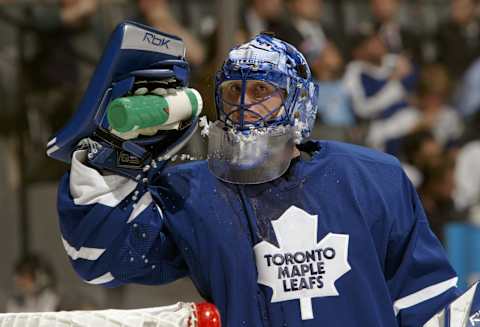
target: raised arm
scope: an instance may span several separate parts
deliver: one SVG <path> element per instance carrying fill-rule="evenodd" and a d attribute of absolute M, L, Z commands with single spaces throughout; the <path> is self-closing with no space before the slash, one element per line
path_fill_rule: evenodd
<path fill-rule="evenodd" d="M 182 148 L 195 131 L 203 103 L 198 92 L 188 87 L 189 68 L 185 58 L 184 42 L 179 38 L 136 23 L 126 22 L 119 25 L 112 35 L 82 101 L 73 118 L 48 144 L 47 154 L 53 158 L 71 163 L 71 171 L 61 181 L 58 194 L 58 206 L 63 245 L 75 269 L 87 283 L 114 286 L 129 282 L 152 284 L 165 283 L 186 275 L 188 271 L 166 227 L 164 214 L 152 199 L 149 184 L 162 170 L 169 158 Z"/>

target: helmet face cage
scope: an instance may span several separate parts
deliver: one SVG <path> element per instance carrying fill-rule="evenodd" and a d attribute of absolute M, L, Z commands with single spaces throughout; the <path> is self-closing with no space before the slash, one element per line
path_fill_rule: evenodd
<path fill-rule="evenodd" d="M 311 80 L 311 74 L 305 59 L 301 53 L 289 44 L 265 34 L 260 34 L 249 42 L 232 49 L 229 53 L 228 57 L 221 69 L 217 72 L 215 84 L 215 99 L 218 118 L 228 126 L 245 133 L 252 129 L 282 125 L 296 126 L 302 137 L 308 136 L 316 116 L 318 96 L 318 86 Z M 268 83 L 275 89 L 270 95 L 257 101 L 246 103 L 245 96 L 248 81 L 260 81 Z M 222 85 L 229 81 L 237 81 L 241 86 L 240 100 L 236 103 L 228 103 L 222 93 Z M 270 98 L 280 95 L 282 102 L 275 107 L 264 110 L 260 113 L 251 107 L 260 105 L 266 108 L 266 103 Z M 250 119 L 254 116 L 258 119 Z"/>
<path fill-rule="evenodd" d="M 270 126 L 284 124 L 288 119 L 288 113 L 284 110 L 286 99 L 286 90 L 275 83 L 268 82 L 268 79 L 261 78 L 264 76 L 253 76 L 247 72 L 241 80 L 231 79 L 219 82 L 216 91 L 216 100 L 219 119 L 225 122 L 226 126 L 236 128 L 240 130 L 248 130 L 252 128 Z M 250 96 L 251 93 L 255 93 L 255 90 L 259 88 L 258 85 L 262 88 L 268 90 L 254 96 Z M 234 90 L 234 97 L 229 90 L 231 88 L 238 88 L 241 90 Z M 250 95 L 247 100 L 247 93 Z"/>

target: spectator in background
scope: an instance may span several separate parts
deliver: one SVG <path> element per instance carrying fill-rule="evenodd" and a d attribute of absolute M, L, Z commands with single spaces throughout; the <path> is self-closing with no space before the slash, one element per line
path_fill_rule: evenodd
<path fill-rule="evenodd" d="M 14 117 L 16 108 L 18 107 L 17 99 L 18 89 L 17 91 L 18 84 L 17 80 L 18 76 L 18 50 L 17 45 L 18 39 L 16 26 L 7 19 L 12 16 L 18 15 L 20 8 L 13 6 L 0 6 L 0 35 L 2 35 L 2 41 L 0 44 L 0 108 L 0 119 L 2 123 L 0 127 L 0 136 L 7 135 L 15 132 L 16 126 Z"/>
<path fill-rule="evenodd" d="M 459 151 L 457 158 L 457 163 L 455 171 L 455 179 L 457 187 L 455 193 L 455 204 L 458 209 L 466 211 L 470 220 L 476 224 L 480 224 L 480 152 L 480 137 L 465 144 Z"/>
<path fill-rule="evenodd" d="M 428 168 L 437 165 L 441 160 L 442 148 L 433 135 L 430 130 L 418 130 L 406 136 L 402 142 L 401 149 L 400 159 L 405 172 L 417 190 L 424 180 L 423 171 L 428 170 Z"/>
<path fill-rule="evenodd" d="M 27 58 L 27 68 L 26 72 L 30 88 L 35 96 L 30 101 L 31 107 L 43 107 L 40 116 L 46 116 L 52 124 L 51 129 L 47 130 L 46 140 L 50 137 L 52 133 L 62 127 L 73 111 L 75 97 L 80 81 L 79 60 L 78 54 L 72 42 L 76 35 L 89 27 L 89 21 L 97 8 L 98 4 L 97 0 L 61 0 L 58 6 L 50 5 L 33 6 L 32 18 L 35 34 L 35 48 L 32 55 Z M 42 138 L 42 142 L 46 139 Z"/>
<path fill-rule="evenodd" d="M 82 21 L 88 18 L 96 9 L 98 5 L 98 0 L 61 0 L 61 7 L 60 16 L 63 24 L 67 26 L 77 26 L 81 25 Z"/>
<path fill-rule="evenodd" d="M 480 89 L 480 58 L 477 58 L 467 69 L 461 78 L 458 84 L 454 95 L 453 100 L 458 110 L 463 116 L 467 120 L 480 111 L 480 92 L 478 92 Z"/>
<path fill-rule="evenodd" d="M 366 141 L 368 145 L 396 155 L 398 149 L 397 144 L 388 145 L 388 141 L 398 139 L 407 134 L 415 127 L 416 114 L 409 110 L 409 98 L 415 86 L 417 77 L 416 71 L 410 60 L 404 55 L 389 54 L 378 27 L 373 29 L 367 27 L 358 34 L 352 41 L 354 48 L 353 56 L 355 60 L 348 65 L 345 77 L 345 82 L 352 99 L 353 111 L 358 118 L 369 124 Z"/>
<path fill-rule="evenodd" d="M 7 300 L 6 312 L 42 312 L 57 311 L 60 299 L 55 289 L 55 276 L 49 263 L 36 254 L 31 254 L 22 258 L 15 264 L 14 273 L 14 295 Z"/>
<path fill-rule="evenodd" d="M 291 22 L 293 26 L 292 26 L 301 37 L 301 43 L 293 44 L 304 53 L 313 48 L 324 48 L 327 41 L 327 36 L 325 31 L 320 22 L 322 11 L 322 0 L 287 0 L 287 7 Z"/>
<path fill-rule="evenodd" d="M 373 24 L 378 25 L 379 33 L 385 44 L 388 52 L 393 53 L 406 55 L 411 60 L 418 63 L 423 62 L 423 57 L 418 37 L 413 33 L 401 26 L 398 20 L 398 16 L 400 0 L 370 0 L 370 6 L 373 17 Z"/>
<path fill-rule="evenodd" d="M 354 110 L 358 117 L 364 119 L 376 119 L 389 114 L 388 111 L 395 111 L 397 107 L 404 107 L 409 93 L 413 90 L 414 69 L 412 64 L 405 56 L 388 55 L 388 50 L 378 30 L 378 25 L 377 28 L 367 28 L 354 37 L 351 44 L 354 44 L 353 53 L 354 61 L 349 64 L 347 68 L 346 75 L 348 85 L 352 94 Z"/>
<path fill-rule="evenodd" d="M 330 126 L 345 127 L 351 127 L 355 122 L 352 110 L 350 104 L 350 99 L 346 88 L 343 82 L 343 76 L 345 65 L 342 57 L 337 47 L 331 42 L 325 41 L 323 49 L 319 49 L 319 54 L 306 53 L 307 60 L 311 62 L 310 66 L 317 81 L 320 87 L 318 114 L 322 123 Z"/>
<path fill-rule="evenodd" d="M 461 139 L 461 144 L 466 144 L 473 141 L 473 142 L 476 141 L 480 140 L 480 111 L 478 111 L 468 117 L 468 119 L 465 119 L 464 122 L 465 125 L 464 132 Z"/>
<path fill-rule="evenodd" d="M 460 79 L 465 71 L 480 54 L 480 23 L 477 17 L 478 0 L 451 0 L 451 12 L 450 19 L 439 27 L 436 37 L 436 53 L 438 61 L 448 67 L 450 75 L 455 82 Z"/>
<path fill-rule="evenodd" d="M 480 111 L 469 116 L 469 120 L 465 121 L 466 126 L 462 141 L 463 146 L 457 151 L 456 158 L 455 177 L 456 187 L 454 197 L 457 209 L 466 212 L 466 217 L 473 223 L 480 225 L 480 171 L 479 167 L 480 159 Z"/>
<path fill-rule="evenodd" d="M 169 0 L 137 0 L 138 7 L 141 14 L 140 22 L 158 29 L 163 32 L 175 35 L 182 38 L 187 48 L 186 58 L 194 68 L 200 66 L 205 62 L 206 56 L 206 50 L 203 44 L 193 34 L 180 24 L 173 14 L 171 9 Z"/>
<path fill-rule="evenodd" d="M 248 39 L 264 31 L 269 30 L 271 23 L 278 20 L 282 16 L 283 12 L 283 0 L 251 0 L 247 2 L 247 7 L 244 16 L 243 27 L 246 33 L 246 38 Z"/>
<path fill-rule="evenodd" d="M 91 20 L 98 5 L 98 0 L 62 0 L 57 3 L 49 4 L 45 3 L 32 6 L 30 16 L 25 18 L 24 24 L 29 28 L 24 42 L 25 54 L 24 52 L 23 83 L 24 98 L 19 100 L 25 115 L 20 111 L 15 113 L 14 119 L 24 124 L 25 133 L 28 137 L 24 151 L 26 155 L 26 179 L 27 183 L 56 179 L 64 173 L 66 166 L 45 158 L 44 146 L 53 133 L 61 128 L 70 117 L 75 108 L 81 85 L 80 68 L 80 60 L 84 59 L 75 46 L 73 41 L 91 27 Z M 95 59 L 88 58 L 91 62 Z"/>
<path fill-rule="evenodd" d="M 438 64 L 431 64 L 423 67 L 421 72 L 419 85 L 417 94 L 418 96 L 418 106 L 419 112 L 417 128 L 421 129 L 425 128 L 431 130 L 437 141 L 443 146 L 447 146 L 460 139 L 463 131 L 463 124 L 461 118 L 457 112 L 446 103 L 450 92 L 450 80 L 446 68 Z"/>
<path fill-rule="evenodd" d="M 455 187 L 454 171 L 455 167 L 453 160 L 444 159 L 435 163 L 428 167 L 423 172 L 423 181 L 419 189 L 419 193 L 432 230 L 441 241 L 443 241 L 444 227 L 448 222 L 458 222 L 466 220 L 463 212 L 456 210 L 453 199 L 453 194 Z"/>
<path fill-rule="evenodd" d="M 292 25 L 284 15 L 284 4 L 283 0 L 248 0 L 241 23 L 241 41 L 244 42 L 258 34 L 265 31 L 270 31 L 275 33 L 277 37 L 279 37 L 292 44 L 298 44 L 301 40 L 301 35 L 292 29 Z"/>
<path fill-rule="evenodd" d="M 316 120 L 316 127 L 312 132 L 312 138 L 331 138 L 344 140 L 349 138 L 349 130 L 355 125 L 355 120 L 351 106 L 349 94 L 343 80 L 344 69 L 345 67 L 343 59 L 337 47 L 331 41 L 325 41 L 322 48 L 318 48 L 310 49 L 304 53 L 309 62 L 313 74 L 319 85 L 318 112 L 319 119 Z"/>

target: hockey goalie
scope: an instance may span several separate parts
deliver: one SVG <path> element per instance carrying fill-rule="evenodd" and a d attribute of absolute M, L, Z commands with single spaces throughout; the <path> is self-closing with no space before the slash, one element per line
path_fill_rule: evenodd
<path fill-rule="evenodd" d="M 209 142 L 207 159 L 170 166 L 170 160 L 192 136 L 200 119 L 202 99 L 199 93 L 188 86 L 189 71 L 182 39 L 130 22 L 120 25 L 113 34 L 73 120 L 48 143 L 47 154 L 53 158 L 71 163 L 71 170 L 60 182 L 58 197 L 61 233 L 66 251 L 76 272 L 88 283 L 113 287 L 127 283 L 162 284 L 189 275 L 202 297 L 217 306 L 224 326 L 283 326 L 420 327 L 457 297 L 456 278 L 440 244 L 431 231 L 419 198 L 397 160 L 391 156 L 365 148 L 338 142 L 309 140 L 319 101 L 318 90 L 304 56 L 293 46 L 267 33 L 260 34 L 230 51 L 215 77 L 216 122 L 202 124 Z"/>

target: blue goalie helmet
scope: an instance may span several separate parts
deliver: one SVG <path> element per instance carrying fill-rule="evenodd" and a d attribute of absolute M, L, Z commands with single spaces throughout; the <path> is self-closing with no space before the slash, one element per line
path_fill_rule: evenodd
<path fill-rule="evenodd" d="M 257 128 L 285 125 L 294 126 L 297 131 L 297 143 L 309 135 L 314 123 L 318 106 L 318 85 L 313 81 L 310 69 L 304 56 L 293 46 L 268 34 L 263 33 L 258 35 L 248 42 L 232 49 L 220 70 L 217 72 L 215 84 L 215 97 L 218 119 L 224 122 L 226 126 L 232 127 L 245 133 Z M 271 98 L 277 98 L 276 103 Z M 259 105 L 265 108 L 259 110 Z"/>
<path fill-rule="evenodd" d="M 232 49 L 220 70 L 217 72 L 215 84 L 215 97 L 218 119 L 209 129 L 209 169 L 218 178 L 227 182 L 239 184 L 258 184 L 274 180 L 286 172 L 293 157 L 297 155 L 295 151 L 295 143 L 299 143 L 310 134 L 316 117 L 318 96 L 318 85 L 313 81 L 309 67 L 304 57 L 295 47 L 268 34 L 260 34 L 248 42 Z"/>

